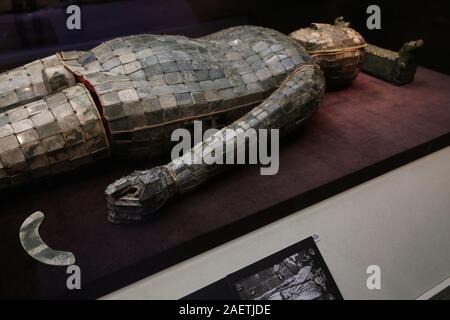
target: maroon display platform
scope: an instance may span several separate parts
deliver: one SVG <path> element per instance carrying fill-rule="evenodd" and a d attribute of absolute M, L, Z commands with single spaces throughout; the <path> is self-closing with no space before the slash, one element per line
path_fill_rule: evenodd
<path fill-rule="evenodd" d="M 209 182 L 192 194 L 177 198 L 164 208 L 156 220 L 141 225 L 123 226 L 107 223 L 104 190 L 110 182 L 132 171 L 138 165 L 123 163 L 116 160 L 103 162 L 80 172 L 65 175 L 44 183 L 19 190 L 4 192 L 0 195 L 0 298 L 50 298 L 73 297 L 96 298 L 271 222 L 446 146 L 450 145 L 450 77 L 425 69 L 419 69 L 414 83 L 401 87 L 397 87 L 363 74 L 358 77 L 351 88 L 327 93 L 323 105 L 308 125 L 285 139 L 280 149 L 280 170 L 276 176 L 260 176 L 258 166 L 240 166 Z M 69 291 L 66 287 L 66 269 L 46 266 L 35 261 L 24 252 L 19 241 L 19 228 L 26 217 L 37 210 L 45 212 L 46 219 L 41 227 L 41 235 L 48 245 L 56 249 L 73 251 L 82 272 L 82 290 Z M 155 164 L 139 164 L 141 168 Z"/>

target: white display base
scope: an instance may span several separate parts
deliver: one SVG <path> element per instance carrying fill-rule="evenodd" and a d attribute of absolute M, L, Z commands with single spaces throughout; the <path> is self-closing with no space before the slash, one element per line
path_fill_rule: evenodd
<path fill-rule="evenodd" d="M 342 294 L 345 299 L 405 299 L 430 298 L 439 287 L 444 287 L 450 276 L 450 151 L 449 147 L 298 212 L 239 238 L 105 296 L 104 299 L 179 299 L 273 253 L 291 245 L 313 234 L 318 234 L 320 238 L 317 244 Z M 381 267 L 381 290 L 368 290 L 366 283 L 369 275 L 365 272 L 370 264 Z"/>

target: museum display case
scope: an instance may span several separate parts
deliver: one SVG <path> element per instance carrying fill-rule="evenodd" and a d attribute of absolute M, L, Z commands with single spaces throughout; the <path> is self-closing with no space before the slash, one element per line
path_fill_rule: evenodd
<path fill-rule="evenodd" d="M 0 247 L 10 259 L 0 267 L 0 298 L 38 299 L 59 298 L 155 298 L 271 300 L 392 299 L 415 298 L 450 277 L 449 254 L 433 261 L 435 276 L 422 279 L 426 267 L 419 263 L 407 277 L 421 279 L 406 286 L 387 266 L 386 277 L 394 282 L 383 291 L 373 291 L 360 280 L 344 274 L 331 244 L 349 261 L 348 269 L 364 266 L 362 248 L 344 250 L 349 230 L 364 230 L 375 213 L 380 221 L 379 231 L 392 223 L 398 252 L 382 239 L 379 245 L 407 262 L 418 254 L 409 254 L 408 236 L 419 236 L 424 254 L 434 244 L 445 251 L 450 241 L 444 230 L 450 223 L 450 205 L 445 196 L 448 168 L 444 159 L 433 167 L 444 172 L 421 198 L 429 207 L 434 232 L 416 229 L 424 217 L 400 201 L 402 190 L 395 190 L 355 218 L 342 211 L 316 223 L 324 213 L 308 213 L 335 199 L 358 192 L 382 178 L 434 156 L 446 157 L 450 141 L 450 48 L 444 39 L 450 23 L 448 2 L 438 1 L 413 8 L 404 1 L 374 5 L 366 1 L 319 1 L 315 3 L 280 1 L 275 8 L 259 5 L 256 1 L 144 0 L 28 1 L 13 0 L 0 3 L 0 238 Z M 272 241 L 261 239 L 260 246 L 246 262 L 221 263 L 207 281 L 193 273 L 192 278 L 200 281 L 168 297 L 154 280 L 180 266 L 188 267 L 201 255 L 208 258 L 236 241 L 243 244 L 241 255 L 246 255 L 246 241 L 279 224 L 282 228 Z M 352 242 L 374 245 L 376 237 L 355 232 Z M 367 258 L 367 268 L 381 259 L 376 249 Z M 297 219 L 298 233 L 282 223 L 287 219 Z M 162 290 L 160 297 L 146 287 L 146 281 Z M 391 222 L 393 208 L 398 208 L 401 221 Z M 187 135 L 187 148 L 176 143 Z M 333 232 L 323 225 L 336 224 Z M 386 191 L 396 182 L 385 182 Z M 428 173 L 415 171 L 412 178 Z M 361 282 L 356 290 L 350 282 Z"/>

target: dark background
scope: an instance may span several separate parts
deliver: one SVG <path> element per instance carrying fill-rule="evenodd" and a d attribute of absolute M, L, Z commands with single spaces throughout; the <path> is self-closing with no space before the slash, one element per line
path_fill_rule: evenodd
<path fill-rule="evenodd" d="M 434 0 L 415 2 L 405 0 L 393 1 L 316 0 L 312 1 L 298 0 L 294 1 L 276 0 L 267 2 L 252 0 L 156 0 L 149 1 L 139 0 L 81 0 L 77 1 L 57 0 L 1 0 L 0 5 L 0 72 L 37 58 L 46 56 L 60 50 L 81 49 L 88 49 L 107 39 L 130 34 L 151 33 L 183 34 L 189 36 L 200 36 L 229 26 L 241 24 L 254 24 L 273 28 L 286 33 L 307 25 L 311 22 L 332 22 L 336 16 L 343 16 L 371 43 L 395 50 L 399 49 L 404 42 L 422 37 L 427 45 L 419 54 L 419 64 L 450 75 L 450 46 L 449 42 L 450 20 L 450 0 Z M 66 28 L 66 7 L 71 3 L 80 5 L 82 10 L 82 30 L 72 31 Z M 368 30 L 366 26 L 367 17 L 366 10 L 371 3 L 381 6 L 382 18 L 382 30 Z"/>

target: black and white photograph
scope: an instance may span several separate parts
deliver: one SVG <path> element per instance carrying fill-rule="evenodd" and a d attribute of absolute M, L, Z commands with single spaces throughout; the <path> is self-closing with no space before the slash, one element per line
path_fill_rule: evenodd
<path fill-rule="evenodd" d="M 246 300 L 341 300 L 342 297 L 313 239 L 309 238 L 297 244 L 264 259 L 234 274 L 229 277 L 231 284 L 241 299 Z"/>

